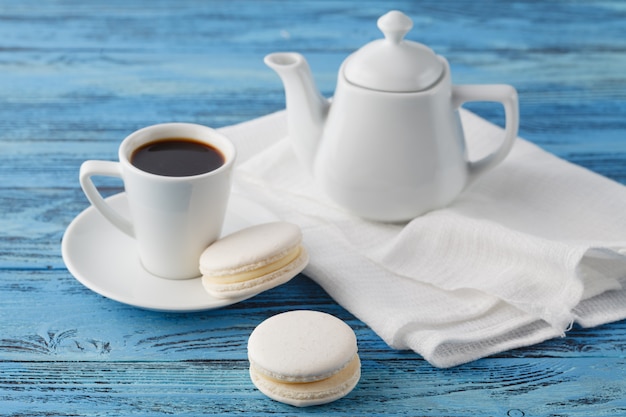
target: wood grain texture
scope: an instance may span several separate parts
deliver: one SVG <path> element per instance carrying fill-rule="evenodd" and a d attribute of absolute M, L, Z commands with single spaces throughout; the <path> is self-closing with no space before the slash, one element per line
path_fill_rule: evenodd
<path fill-rule="evenodd" d="M 626 185 L 626 6 L 620 1 L 388 1 L 378 0 L 232 1 L 64 0 L 3 0 L 0 9 L 0 416 L 218 415 L 222 414 L 351 416 L 358 415 L 465 416 L 626 416 L 626 322 L 620 322 L 592 329 L 573 328 L 566 337 L 511 351 L 448 370 L 435 369 L 414 353 L 390 350 L 370 329 L 337 304 L 314 283 L 302 275 L 286 285 L 228 308 L 193 314 L 167 314 L 141 310 L 111 301 L 87 290 L 68 273 L 59 254 L 64 228 L 88 205 L 78 185 L 78 168 L 84 159 L 115 159 L 120 140 L 138 127 L 165 121 L 191 121 L 217 127 L 237 123 L 284 108 L 283 84 L 261 61 L 266 53 L 289 49 L 306 54 L 322 92 L 331 97 L 340 63 L 351 51 L 380 36 L 374 21 L 391 8 L 403 10 L 416 22 L 410 38 L 425 43 L 450 61 L 454 83 L 510 83 L 519 90 L 521 111 L 520 135 L 563 157 Z M 360 384 L 348 397 L 323 407 L 296 409 L 264 398 L 249 381 L 245 348 L 250 331 L 265 318 L 280 312 L 301 307 L 325 311 L 344 319 L 356 331 L 364 370 Z M 478 103 L 469 108 L 496 123 L 502 123 L 501 109 Z M 103 181 L 107 195 L 121 191 L 120 183 Z"/>

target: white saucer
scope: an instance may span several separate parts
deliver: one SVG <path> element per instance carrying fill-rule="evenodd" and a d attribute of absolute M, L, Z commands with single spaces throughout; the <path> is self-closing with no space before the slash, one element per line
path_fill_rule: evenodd
<path fill-rule="evenodd" d="M 134 240 L 121 232 L 105 219 L 94 207 L 90 206 L 77 216 L 66 229 L 62 242 L 62 257 L 69 271 L 78 281 L 96 293 L 119 302 L 145 309 L 172 312 L 187 312 L 209 310 L 233 304 L 251 296 L 235 299 L 218 299 L 211 296 L 204 290 L 200 278 L 185 280 L 167 280 L 152 275 L 143 268 L 138 257 Z M 224 235 L 255 224 L 276 221 L 276 216 L 262 206 L 241 196 L 231 195 L 223 231 Z M 108 203 L 122 214 L 128 214 L 128 207 L 125 192 L 107 198 Z"/>

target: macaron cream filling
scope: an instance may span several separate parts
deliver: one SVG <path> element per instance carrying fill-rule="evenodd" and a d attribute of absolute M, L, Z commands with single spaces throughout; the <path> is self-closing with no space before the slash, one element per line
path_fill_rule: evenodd
<path fill-rule="evenodd" d="M 220 272 L 213 271 L 205 275 L 205 279 L 218 284 L 224 284 L 237 283 L 246 281 L 270 274 L 285 267 L 301 255 L 302 249 L 301 244 L 290 249 L 283 255 L 274 261 L 251 270 L 248 270 L 236 273 Z"/>
<path fill-rule="evenodd" d="M 329 377 L 319 380 L 308 382 L 290 382 L 270 377 L 258 371 L 258 369 L 251 363 L 250 372 L 251 378 L 256 386 L 263 391 L 272 395 L 293 401 L 314 401 L 322 399 L 326 402 L 336 399 L 343 396 L 353 388 L 358 383 L 361 374 L 360 369 L 361 366 L 359 356 L 355 355 L 351 361 L 343 368 Z"/>
<path fill-rule="evenodd" d="M 284 375 L 278 374 L 262 368 L 250 360 L 250 370 L 263 378 L 284 384 L 305 384 L 317 384 L 335 376 L 341 376 L 342 379 L 356 372 L 356 369 L 360 369 L 360 359 L 357 353 L 355 353 L 351 360 L 347 362 L 344 366 L 326 374 L 321 374 L 313 376 L 302 376 Z M 310 385 L 313 387 L 316 385 Z"/>

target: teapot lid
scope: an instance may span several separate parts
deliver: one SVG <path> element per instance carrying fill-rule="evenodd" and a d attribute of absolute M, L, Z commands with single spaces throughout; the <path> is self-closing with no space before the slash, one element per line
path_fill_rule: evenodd
<path fill-rule="evenodd" d="M 437 82 L 443 72 L 443 64 L 432 50 L 423 44 L 403 39 L 413 26 L 412 20 L 402 12 L 393 10 L 378 18 L 377 27 L 384 33 L 385 38 L 376 40 L 365 45 L 347 58 L 344 71 L 344 75 L 349 82 L 356 85 L 374 90 L 392 92 L 413 92 L 425 90 Z"/>

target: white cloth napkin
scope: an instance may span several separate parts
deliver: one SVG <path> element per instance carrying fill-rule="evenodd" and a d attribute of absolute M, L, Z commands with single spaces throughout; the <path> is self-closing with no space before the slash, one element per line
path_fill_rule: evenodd
<path fill-rule="evenodd" d="M 304 272 L 319 284 L 339 303 L 368 325 L 392 348 L 414 350 L 436 367 L 450 367 L 506 350 L 533 344 L 562 335 L 576 322 L 585 327 L 623 319 L 626 313 L 626 187 L 559 158 L 520 138 L 507 159 L 472 185 L 449 207 L 425 214 L 404 225 L 376 223 L 354 217 L 327 199 L 297 162 L 287 138 L 285 112 L 279 112 L 221 130 L 236 143 L 239 153 L 233 192 L 243 194 L 274 212 L 279 218 L 298 224 L 303 230 L 304 242 L 310 254 L 310 264 Z M 502 129 L 463 109 L 461 114 L 471 158 L 486 153 L 502 139 Z"/>

